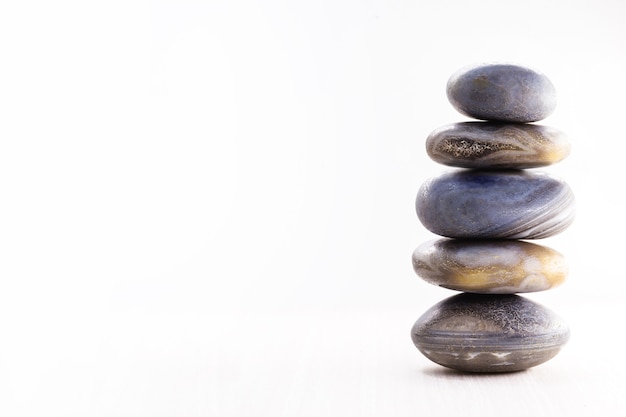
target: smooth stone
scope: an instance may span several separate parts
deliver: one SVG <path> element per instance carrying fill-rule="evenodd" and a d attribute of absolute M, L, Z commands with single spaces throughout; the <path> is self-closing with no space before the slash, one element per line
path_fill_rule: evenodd
<path fill-rule="evenodd" d="M 418 319 L 412 329 L 411 334 L 414 345 L 430 360 L 443 366 L 461 371 L 476 372 L 507 372 L 524 370 L 543 363 L 554 357 L 567 342 L 570 334 L 567 324 L 553 312 L 537 303 L 517 295 L 493 295 L 462 293 L 446 299 L 433 306 Z"/>
<path fill-rule="evenodd" d="M 506 294 L 532 292 L 547 290 L 563 283 L 568 273 L 568 266 L 564 256 L 551 248 L 527 242 L 515 240 L 475 240 L 442 238 L 422 244 L 413 252 L 412 263 L 416 274 L 429 283 L 453 290 L 476 293 L 495 294 Z"/>
<path fill-rule="evenodd" d="M 553 236 L 565 230 L 573 221 L 575 214 L 575 199 L 570 187 L 564 182 L 546 174 L 520 171 L 455 170 L 431 179 L 424 183 L 419 190 L 416 200 L 416 210 L 418 218 L 427 229 L 436 234 L 447 237 L 460 238 L 537 239 Z"/>
<path fill-rule="evenodd" d="M 544 75 L 532 69 L 518 65 L 506 64 L 485 64 L 461 69 L 451 76 L 447 84 L 447 95 L 450 102 L 459 112 L 469 117 L 485 120 L 520 122 L 524 123 L 542 120 L 552 113 L 556 106 L 556 91 L 550 80 Z"/>
<path fill-rule="evenodd" d="M 524 169 L 550 165 L 565 159 L 570 153 L 571 145 L 565 134 L 559 130 L 551 127 L 531 124 L 488 122 L 465 122 L 446 125 L 432 132 L 426 140 L 426 150 L 430 158 L 436 162 L 451 166 L 469 168 L 489 168 L 498 169 L 507 168 Z"/>

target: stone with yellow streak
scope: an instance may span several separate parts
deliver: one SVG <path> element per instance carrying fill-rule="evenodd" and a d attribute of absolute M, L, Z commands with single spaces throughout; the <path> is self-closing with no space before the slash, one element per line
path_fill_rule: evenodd
<path fill-rule="evenodd" d="M 434 161 L 445 165 L 468 168 L 506 169 L 507 168 L 522 169 L 546 166 L 559 162 L 569 156 L 571 145 L 565 134 L 559 130 L 548 126 L 531 124 L 488 122 L 463 122 L 448 125 L 438 128 L 429 135 L 426 141 L 426 149 L 429 156 Z"/>
<path fill-rule="evenodd" d="M 513 240 L 481 240 L 451 239 L 443 238 L 420 245 L 412 255 L 413 268 L 419 277 L 432 284 L 458 291 L 491 294 L 506 294 L 536 292 L 550 289 L 564 282 L 568 272 L 568 267 L 563 255 L 551 248 L 523 241 Z"/>

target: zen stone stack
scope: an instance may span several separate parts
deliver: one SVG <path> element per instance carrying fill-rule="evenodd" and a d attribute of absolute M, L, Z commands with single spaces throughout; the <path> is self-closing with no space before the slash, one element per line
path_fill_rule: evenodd
<path fill-rule="evenodd" d="M 569 271 L 564 257 L 553 249 L 523 240 L 546 238 L 564 231 L 573 222 L 575 201 L 570 187 L 563 181 L 547 174 L 526 170 L 553 164 L 566 158 L 570 151 L 569 141 L 561 131 L 552 127 L 530 124 L 548 116 L 556 107 L 556 94 L 553 85 L 545 75 L 525 67 L 505 64 L 490 64 L 461 69 L 448 80 L 447 91 L 449 101 L 462 114 L 482 121 L 456 123 L 436 129 L 426 139 L 426 151 L 433 161 L 456 168 L 425 182 L 419 190 L 416 201 L 416 213 L 424 227 L 443 238 L 422 244 L 413 253 L 413 267 L 418 276 L 435 285 L 462 292 L 435 305 L 417 320 L 411 331 L 413 343 L 427 358 L 446 367 L 469 372 L 506 372 L 523 370 L 543 363 L 556 355 L 569 338 L 569 329 L 564 321 L 545 307 L 516 294 L 547 290 L 561 284 Z"/>

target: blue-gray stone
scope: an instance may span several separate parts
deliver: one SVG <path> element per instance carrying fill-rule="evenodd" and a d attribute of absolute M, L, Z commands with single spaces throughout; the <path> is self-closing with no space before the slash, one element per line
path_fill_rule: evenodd
<path fill-rule="evenodd" d="M 450 77 L 447 84 L 447 93 L 450 103 L 461 113 L 469 117 L 486 120 L 517 122 L 532 122 L 542 120 L 552 113 L 556 106 L 556 91 L 550 80 L 544 75 L 532 69 L 516 65 L 506 64 L 487 64 L 461 69 Z"/>
<path fill-rule="evenodd" d="M 575 199 L 570 187 L 564 182 L 546 174 L 523 171 L 501 171 L 457 170 L 433 178 L 424 183 L 418 192 L 416 200 L 416 211 L 419 219 L 428 230 L 442 236 L 456 238 L 487 238 L 532 239 L 545 238 L 560 233 L 572 223 L 575 213 Z"/>
<path fill-rule="evenodd" d="M 416 321 L 411 331 L 413 343 L 428 359 L 443 366 L 463 371 L 474 372 L 507 372 L 523 370 L 543 363 L 554 357 L 567 342 L 570 335 L 569 327 L 558 315 L 538 303 L 516 295 L 494 295 L 463 293 L 446 299 L 433 306 Z"/>

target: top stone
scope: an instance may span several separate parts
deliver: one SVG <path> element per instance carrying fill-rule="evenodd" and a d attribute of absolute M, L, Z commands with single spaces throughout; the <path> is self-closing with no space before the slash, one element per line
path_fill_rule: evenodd
<path fill-rule="evenodd" d="M 542 120 L 552 113 L 556 106 L 556 91 L 550 80 L 544 75 L 526 67 L 508 64 L 488 64 L 464 68 L 458 71 L 449 78 L 447 85 L 447 95 L 450 102 L 460 113 L 475 119 L 526 123 Z"/>

